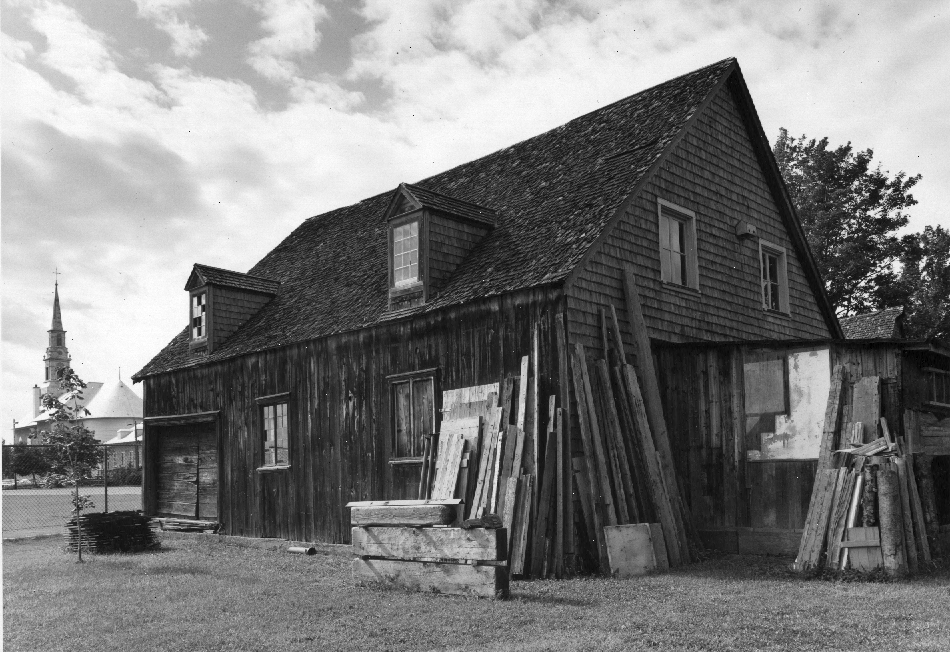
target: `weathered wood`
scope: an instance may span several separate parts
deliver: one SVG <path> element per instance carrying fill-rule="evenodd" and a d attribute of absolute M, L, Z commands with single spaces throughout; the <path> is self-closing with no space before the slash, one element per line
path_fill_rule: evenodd
<path fill-rule="evenodd" d="M 932 456 L 928 454 L 914 454 L 915 477 L 918 483 L 919 494 L 925 522 L 928 540 L 932 556 L 939 558 L 944 555 L 944 551 L 940 545 L 940 528 L 936 503 L 936 497 L 932 469 Z"/>
<path fill-rule="evenodd" d="M 624 266 L 623 280 L 628 317 L 636 345 L 636 368 L 642 385 L 642 393 L 652 438 L 658 455 L 666 486 L 682 557 L 686 561 L 690 560 L 693 550 L 697 551 L 701 549 L 702 544 L 692 525 L 691 515 L 682 497 L 678 476 L 676 472 L 659 389 L 659 379 L 654 364 L 649 334 L 643 314 L 633 267 L 628 264 Z"/>
<path fill-rule="evenodd" d="M 864 479 L 864 486 L 862 498 L 862 525 L 865 527 L 875 527 L 878 523 L 877 476 L 876 467 L 871 466 L 867 466 L 863 469 Z"/>
<path fill-rule="evenodd" d="M 888 444 L 884 438 L 880 438 L 873 441 L 848 451 L 851 455 L 872 456 L 885 451 L 888 449 Z"/>
<path fill-rule="evenodd" d="M 880 531 L 878 527 L 856 527 L 846 530 L 846 542 L 842 545 L 850 557 L 850 568 L 865 572 L 874 570 L 883 567 L 883 559 L 881 550 Z"/>
<path fill-rule="evenodd" d="M 454 497 L 463 451 L 466 443 L 464 437 L 460 434 L 449 431 L 440 435 L 439 459 L 437 472 L 431 494 L 432 499 L 441 499 Z M 478 419 L 476 417 L 476 429 Z"/>
<path fill-rule="evenodd" d="M 353 501 L 346 503 L 345 507 L 350 508 L 358 507 L 403 506 L 445 505 L 458 505 L 462 503 L 462 499 L 452 498 L 450 499 L 430 500 L 413 500 L 407 499 L 371 501 Z"/>
<path fill-rule="evenodd" d="M 399 560 L 353 559 L 353 574 L 356 584 L 377 583 L 415 591 L 494 598 L 507 598 L 509 591 L 508 568 L 501 566 L 483 566 L 479 565 L 405 561 Z"/>
<path fill-rule="evenodd" d="M 881 416 L 880 409 L 880 376 L 867 376 L 858 380 L 854 385 L 852 392 L 852 409 L 851 422 L 861 422 L 863 434 L 862 442 L 866 443 L 877 438 L 877 425 Z"/>
<path fill-rule="evenodd" d="M 643 575 L 663 567 L 657 557 L 657 548 L 661 546 L 661 542 L 654 542 L 654 535 L 662 537 L 662 529 L 658 527 L 654 530 L 647 523 L 610 526 L 605 528 L 605 534 L 612 575 L 620 577 L 630 577 Z"/>
<path fill-rule="evenodd" d="M 351 523 L 355 526 L 402 526 L 425 527 L 435 525 L 449 525 L 455 521 L 459 507 L 454 505 L 436 504 L 426 505 L 388 505 L 353 507 L 351 511 Z"/>
<path fill-rule="evenodd" d="M 585 466 L 580 457 L 573 457 L 572 462 L 572 483 L 581 506 L 581 515 L 587 536 L 585 548 L 589 548 L 596 555 L 598 548 L 598 542 L 595 535 L 594 509 L 592 503 L 593 494 L 585 475 Z"/>
<path fill-rule="evenodd" d="M 847 373 L 843 365 L 837 364 L 832 373 L 832 382 L 826 407 L 825 418 L 819 450 L 819 469 L 830 469 L 832 453 L 838 448 L 838 435 L 841 418 L 842 399 Z"/>
<path fill-rule="evenodd" d="M 906 463 L 902 457 L 894 457 L 893 464 L 898 474 L 899 491 L 904 538 L 904 548 L 907 560 L 908 569 L 911 573 L 915 573 L 919 570 L 918 549 L 917 540 L 915 536 L 912 517 Z"/>
<path fill-rule="evenodd" d="M 840 559 L 840 548 L 843 541 L 849 513 L 855 493 L 855 488 L 858 472 L 841 469 L 844 471 L 843 478 L 839 472 L 839 481 L 842 481 L 840 488 L 836 493 L 830 525 L 827 562 L 831 568 L 838 568 Z"/>
<path fill-rule="evenodd" d="M 528 534 L 530 523 L 534 480 L 535 476 L 526 474 L 519 477 L 515 512 L 513 518 L 513 528 L 510 564 L 511 573 L 515 575 L 523 575 Z"/>
<path fill-rule="evenodd" d="M 597 418 L 596 405 L 589 377 L 585 350 L 583 345 L 579 343 L 575 345 L 575 357 L 577 365 L 577 372 L 575 380 L 579 389 L 578 410 L 587 412 L 587 421 L 588 437 L 592 445 L 592 458 L 595 464 L 600 492 L 600 498 L 604 505 L 605 525 L 617 525 L 617 516 L 611 493 L 611 476 L 609 471 L 607 454 L 604 448 L 604 441 L 600 425 Z M 589 475 L 588 480 L 593 482 L 593 478 Z M 589 453 L 585 449 L 585 456 Z"/>
<path fill-rule="evenodd" d="M 605 476 L 600 475 L 599 466 L 596 456 L 589 419 L 590 415 L 582 372 L 583 360 L 576 352 L 570 357 L 576 396 L 578 419 L 586 466 L 586 474 L 585 478 L 590 498 L 589 504 L 591 509 L 592 529 L 589 534 L 595 538 L 597 543 L 595 554 L 599 561 L 602 572 L 606 572 L 608 562 L 603 533 L 603 526 L 608 524 L 607 507 L 601 482 Z"/>
<path fill-rule="evenodd" d="M 652 501 L 649 483 L 649 476 L 645 465 L 644 454 L 637 436 L 632 410 L 625 387 L 622 368 L 618 365 L 612 369 L 612 377 L 618 411 L 628 459 L 628 465 L 635 488 L 634 495 L 636 510 L 641 522 L 649 522 L 658 520 Z"/>
<path fill-rule="evenodd" d="M 685 542 L 685 534 L 679 531 L 673 513 L 673 506 L 668 489 L 668 484 L 662 471 L 659 456 L 655 450 L 647 415 L 634 369 L 630 364 L 622 367 L 627 398 L 634 421 L 634 430 L 640 444 L 649 481 L 650 494 L 654 508 L 662 526 L 670 565 L 676 567 L 685 561 L 686 551 L 682 549 Z"/>
<path fill-rule="evenodd" d="M 575 569 L 573 477 L 571 462 L 571 403 L 569 359 L 563 313 L 559 312 L 555 315 L 555 332 L 561 411 L 558 439 L 559 443 L 558 460 L 559 496 L 562 502 L 559 507 L 560 527 L 556 544 L 556 573 L 559 578 L 573 573 Z"/>
<path fill-rule="evenodd" d="M 628 518 L 627 522 L 636 523 L 640 522 L 640 516 L 635 497 L 635 489 L 629 464 L 629 457 L 616 406 L 616 402 L 606 361 L 602 360 L 595 363 L 600 381 L 600 391 L 603 401 L 605 418 L 604 429 L 608 435 L 606 439 L 611 452 L 611 463 L 615 473 L 614 477 L 618 496 L 623 499 L 623 510 Z"/>
<path fill-rule="evenodd" d="M 831 504 L 838 476 L 838 469 L 819 469 L 816 475 L 815 483 L 798 555 L 794 564 L 794 568 L 800 571 L 819 566 L 821 562 L 821 555 L 824 550 L 831 511 Z"/>
<path fill-rule="evenodd" d="M 549 435 L 547 439 L 542 480 L 537 506 L 537 511 L 531 560 L 531 575 L 536 578 L 544 577 L 544 561 L 546 557 L 545 552 L 552 539 L 550 529 L 552 506 L 552 498 L 554 493 L 555 475 L 556 442 L 555 438 Z"/>
<path fill-rule="evenodd" d="M 351 542 L 354 555 L 364 557 L 378 557 L 408 560 L 426 558 L 448 559 L 466 561 L 505 561 L 507 557 L 507 532 L 503 529 L 474 528 L 470 529 L 457 528 L 375 527 L 353 527 L 351 533 Z"/>
<path fill-rule="evenodd" d="M 932 557 L 925 517 L 916 478 L 915 465 L 913 456 L 908 456 L 906 467 L 909 496 L 913 518 L 915 534 L 920 550 L 921 558 L 923 562 L 928 563 L 932 561 Z"/>
<path fill-rule="evenodd" d="M 891 574 L 902 574 L 906 572 L 906 560 L 903 549 L 904 530 L 901 509 L 899 480 L 897 471 L 890 465 L 884 465 L 878 471 L 880 538 L 884 569 Z"/>

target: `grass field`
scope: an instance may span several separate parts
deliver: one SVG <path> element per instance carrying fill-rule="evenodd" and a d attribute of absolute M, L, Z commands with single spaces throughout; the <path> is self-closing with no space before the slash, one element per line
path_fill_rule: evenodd
<path fill-rule="evenodd" d="M 886 584 L 805 580 L 788 574 L 781 559 L 723 556 L 667 574 L 631 580 L 589 578 L 560 581 L 513 582 L 511 600 L 506 602 L 353 587 L 349 574 L 349 560 L 341 556 L 301 556 L 192 539 L 165 540 L 163 551 L 133 555 L 94 556 L 82 566 L 60 549 L 60 538 L 3 543 L 4 647 L 8 650 L 184 651 L 205 650 L 707 650 L 950 650 L 950 576 L 945 574 Z"/>
<path fill-rule="evenodd" d="M 4 538 L 61 533 L 65 522 L 70 515 L 72 508 L 71 501 L 74 489 L 70 488 L 47 489 L 43 488 L 29 489 L 10 489 L 2 491 L 2 532 Z M 134 486 L 117 486 L 108 488 L 108 510 L 112 511 L 141 509 L 141 488 Z M 96 505 L 86 512 L 101 512 L 106 508 L 103 486 L 81 487 L 80 493 L 91 498 Z"/>

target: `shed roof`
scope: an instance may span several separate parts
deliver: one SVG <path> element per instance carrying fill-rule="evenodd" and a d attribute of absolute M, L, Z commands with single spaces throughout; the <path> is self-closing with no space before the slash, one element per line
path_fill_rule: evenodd
<path fill-rule="evenodd" d="M 900 321 L 904 314 L 904 308 L 898 307 L 883 310 L 876 312 L 842 318 L 839 321 L 846 339 L 854 339 L 897 338 L 903 336 Z"/>
<path fill-rule="evenodd" d="M 255 275 L 247 274 L 196 263 L 185 287 L 186 291 L 204 284 L 219 285 L 268 294 L 276 294 L 280 285 L 279 281 Z"/>
<path fill-rule="evenodd" d="M 187 327 L 132 378 L 139 380 L 150 375 L 371 326 L 391 319 L 465 303 L 473 300 L 565 281 L 635 189 L 678 139 L 708 96 L 735 72 L 741 78 L 736 60 L 729 58 L 671 80 L 587 114 L 540 135 L 410 185 L 401 185 L 423 202 L 451 202 L 453 210 L 496 211 L 495 227 L 469 254 L 438 294 L 421 306 L 394 314 L 388 311 L 387 212 L 393 197 L 392 190 L 306 220 L 248 272 L 253 275 L 281 281 L 277 296 L 211 354 L 200 355 L 189 351 Z"/>

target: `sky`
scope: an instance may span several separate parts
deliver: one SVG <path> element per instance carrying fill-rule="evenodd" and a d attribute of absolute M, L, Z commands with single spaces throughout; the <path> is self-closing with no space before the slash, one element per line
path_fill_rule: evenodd
<path fill-rule="evenodd" d="M 187 323 L 186 279 L 195 262 L 245 272 L 306 218 L 409 183 L 528 138 L 650 86 L 727 57 L 737 57 L 770 141 L 780 129 L 872 149 L 885 170 L 921 175 L 909 230 L 950 222 L 950 38 L 950 3 L 933 1 L 872 3 L 848 0 L 833 2 L 654 0 L 398 0 L 2 0 L 2 161 L 0 165 L 0 319 L 2 390 L 0 433 L 8 440 L 13 419 L 29 417 L 32 385 L 43 381 L 43 361 L 52 314 L 54 271 L 58 269 L 63 321 L 75 369 L 87 381 L 128 380 Z"/>

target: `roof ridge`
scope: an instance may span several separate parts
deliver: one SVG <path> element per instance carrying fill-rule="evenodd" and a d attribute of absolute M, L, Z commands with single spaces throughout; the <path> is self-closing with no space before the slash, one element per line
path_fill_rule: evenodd
<path fill-rule="evenodd" d="M 194 266 L 212 270 L 244 275 L 250 277 L 268 281 L 279 282 L 279 280 L 246 272 L 239 272 L 235 270 L 228 269 L 200 263 L 194 263 Z"/>

